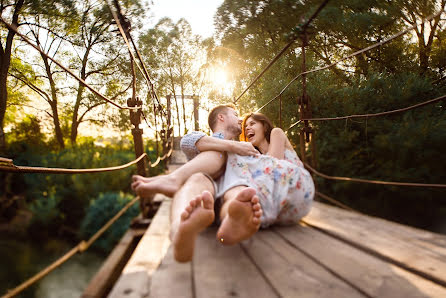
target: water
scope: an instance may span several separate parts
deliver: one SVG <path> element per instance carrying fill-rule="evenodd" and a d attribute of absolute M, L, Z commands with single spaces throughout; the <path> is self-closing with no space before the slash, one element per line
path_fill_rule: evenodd
<path fill-rule="evenodd" d="M 0 238 L 0 295 L 5 294 L 8 289 L 14 288 L 46 267 L 70 250 L 74 245 L 58 240 L 45 241 L 45 243 L 39 244 L 21 240 Z M 106 256 L 92 251 L 87 251 L 82 254 L 78 254 L 73 257 L 18 296 L 17 297 L 55 298 L 63 297 L 65 298 L 80 297 L 89 282 L 105 260 Z"/>

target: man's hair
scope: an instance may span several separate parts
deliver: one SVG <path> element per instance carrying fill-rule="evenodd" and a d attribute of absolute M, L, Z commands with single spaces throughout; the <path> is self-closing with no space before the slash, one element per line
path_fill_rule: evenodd
<path fill-rule="evenodd" d="M 217 118 L 219 114 L 227 114 L 229 108 L 236 110 L 236 108 L 234 104 L 228 103 L 230 104 L 225 104 L 219 105 L 213 108 L 210 112 L 208 118 L 208 124 L 212 131 L 214 131 L 215 127 L 215 126 L 217 123 Z"/>

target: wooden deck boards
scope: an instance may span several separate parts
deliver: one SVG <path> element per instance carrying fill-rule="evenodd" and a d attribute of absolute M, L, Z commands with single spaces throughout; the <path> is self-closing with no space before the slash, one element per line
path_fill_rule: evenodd
<path fill-rule="evenodd" d="M 220 245 L 215 239 L 216 227 L 211 227 L 198 237 L 193 263 L 181 264 L 174 261 L 168 238 L 168 222 L 170 201 L 165 201 L 139 245 L 135 253 L 109 297 L 333 297 L 446 297 L 445 281 L 446 277 L 446 236 L 415 229 L 380 219 L 353 213 L 316 202 L 313 209 L 300 225 L 285 227 L 275 227 L 260 231 L 252 238 L 236 246 L 228 247 Z M 165 243 L 160 245 L 154 242 Z"/>

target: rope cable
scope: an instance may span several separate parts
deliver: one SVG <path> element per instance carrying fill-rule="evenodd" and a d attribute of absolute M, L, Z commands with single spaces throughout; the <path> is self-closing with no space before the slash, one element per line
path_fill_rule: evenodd
<path fill-rule="evenodd" d="M 272 65 L 281 57 L 284 53 L 294 42 L 298 37 L 298 35 L 295 35 L 289 43 L 277 54 L 261 72 L 245 89 L 234 101 L 234 103 L 237 103 L 240 98 L 255 84 Z M 313 14 L 302 26 L 303 31 L 305 31 L 313 20 L 320 12 L 326 5 L 329 1 L 330 0 L 324 0 L 324 1 Z"/>
<path fill-rule="evenodd" d="M 332 67 L 343 61 L 370 50 L 383 45 L 391 41 L 416 28 L 420 24 L 416 23 L 415 25 L 409 27 L 404 30 L 397 33 L 382 41 L 365 48 L 357 51 L 331 64 L 300 73 L 295 77 L 281 90 L 279 94 L 265 104 L 255 111 L 258 112 L 275 100 L 295 81 L 303 75 L 327 69 Z M 445 10 L 441 10 L 434 14 L 433 14 L 422 20 L 421 24 L 425 23 L 442 14 Z"/>
<path fill-rule="evenodd" d="M 53 62 L 58 66 L 68 73 L 77 80 L 94 94 L 112 105 L 121 109 L 137 110 L 139 108 L 131 107 L 125 107 L 118 104 L 114 102 L 108 98 L 92 87 L 82 79 L 80 78 L 71 71 L 65 67 L 59 62 L 53 58 L 48 55 L 37 46 L 30 41 L 27 37 L 18 32 L 17 27 L 12 25 L 8 23 L 0 16 L 0 21 L 9 29 L 13 31 L 23 40 L 35 49 L 41 54 L 45 56 L 45 57 Z"/>
<path fill-rule="evenodd" d="M 423 187 L 446 188 L 446 184 L 433 184 L 419 183 L 397 182 L 388 181 L 372 180 L 363 179 L 357 178 L 343 177 L 335 176 L 331 176 L 321 173 L 314 169 L 306 163 L 304 163 L 306 168 L 307 168 L 312 172 L 317 175 L 324 178 L 332 180 L 336 180 L 347 181 L 364 183 L 375 184 L 389 185 L 398 186 L 402 186 Z"/>
<path fill-rule="evenodd" d="M 446 95 L 444 95 L 439 97 L 407 107 L 394 110 L 370 114 L 363 114 L 344 116 L 335 117 L 319 118 L 307 118 L 301 119 L 296 122 L 289 127 L 286 131 L 290 129 L 301 122 L 302 121 L 324 121 L 339 120 L 343 120 L 355 118 L 365 118 L 381 116 L 402 112 L 417 108 L 437 102 L 446 99 Z"/>
<path fill-rule="evenodd" d="M 153 97 L 155 97 L 164 114 L 166 113 L 163 108 L 157 96 L 153 85 L 150 79 L 150 77 L 137 48 L 136 47 L 130 34 L 130 27 L 130 23 L 127 24 L 129 27 L 125 32 L 119 17 L 120 15 L 124 20 L 126 19 L 122 14 L 120 10 L 119 4 L 117 0 L 114 1 L 115 5 L 117 8 L 119 16 L 117 14 L 112 8 L 108 0 L 105 0 L 111 12 L 121 34 L 127 46 L 132 60 L 137 61 L 131 49 L 130 45 L 129 40 L 131 41 L 136 52 L 140 62 L 143 68 L 137 63 L 136 64 L 139 70 L 145 79 L 148 83 L 150 88 L 150 93 L 153 101 Z"/>
<path fill-rule="evenodd" d="M 95 173 L 112 171 L 119 170 L 126 168 L 137 163 L 145 157 L 148 157 L 145 152 L 136 159 L 126 164 L 118 166 L 112 167 L 103 168 L 81 169 L 54 168 L 38 167 L 22 166 L 18 166 L 14 165 L 10 159 L 0 158 L 0 171 L 14 172 L 31 173 L 41 173 L 64 174 L 76 174 Z"/>
<path fill-rule="evenodd" d="M 112 218 L 99 230 L 87 241 L 82 241 L 68 252 L 50 265 L 12 290 L 10 290 L 1 298 L 8 298 L 13 297 L 17 295 L 50 273 L 55 269 L 64 263 L 78 252 L 82 253 L 88 249 L 110 226 L 114 223 L 133 205 L 141 198 L 138 196 L 128 203 Z"/>

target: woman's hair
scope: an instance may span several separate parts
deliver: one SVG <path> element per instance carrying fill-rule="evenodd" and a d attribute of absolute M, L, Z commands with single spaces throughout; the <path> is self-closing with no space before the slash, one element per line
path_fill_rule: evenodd
<path fill-rule="evenodd" d="M 248 141 L 247 136 L 246 138 L 245 130 L 246 122 L 248 118 L 251 118 L 258 122 L 261 122 L 264 128 L 265 137 L 268 143 L 270 142 L 270 138 L 271 132 L 274 127 L 272 123 L 268 117 L 261 113 L 250 113 L 246 115 L 245 114 L 242 124 L 242 132 L 240 136 L 240 141 Z"/>

